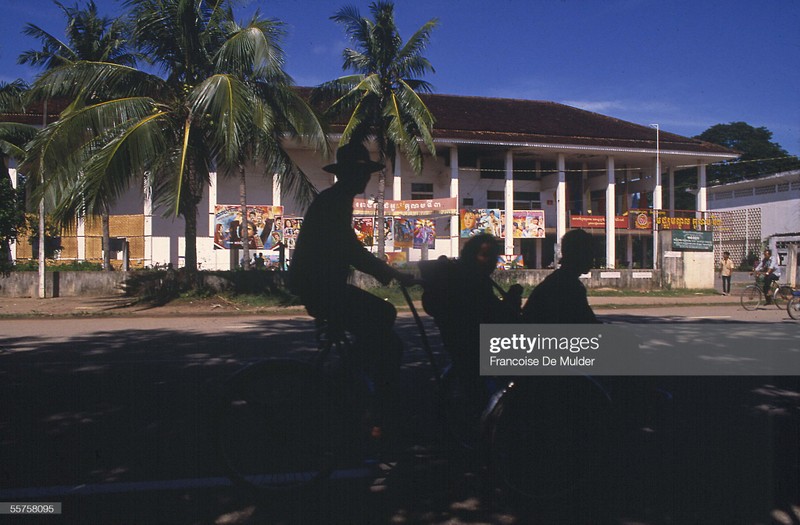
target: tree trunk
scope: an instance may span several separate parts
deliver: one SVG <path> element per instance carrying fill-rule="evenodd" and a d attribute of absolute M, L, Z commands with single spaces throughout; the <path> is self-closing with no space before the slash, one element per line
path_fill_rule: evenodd
<path fill-rule="evenodd" d="M 185 243 L 184 268 L 189 272 L 196 272 L 197 268 L 197 204 L 192 196 L 191 203 L 185 203 L 186 210 L 183 214 L 185 222 Z"/>
<path fill-rule="evenodd" d="M 248 216 L 246 198 L 246 173 L 243 165 L 239 165 L 240 179 L 240 203 L 242 218 L 241 224 L 242 232 L 241 238 L 242 246 L 242 266 L 244 270 L 250 270 L 250 264 L 249 240 L 248 227 Z"/>
<path fill-rule="evenodd" d="M 181 202 L 180 209 L 185 221 L 185 242 L 184 267 L 187 272 L 194 273 L 198 270 L 197 245 L 197 220 L 198 206 L 202 199 L 202 194 L 204 186 L 200 175 L 195 172 L 194 167 L 191 162 L 184 187 L 185 193 L 181 195 Z"/>
<path fill-rule="evenodd" d="M 105 203 L 102 207 L 101 215 L 102 225 L 102 240 L 103 256 L 102 269 L 105 271 L 112 271 L 110 260 L 110 216 L 108 207 Z"/>

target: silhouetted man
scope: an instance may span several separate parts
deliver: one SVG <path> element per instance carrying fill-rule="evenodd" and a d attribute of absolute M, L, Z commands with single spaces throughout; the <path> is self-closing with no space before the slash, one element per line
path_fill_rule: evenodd
<path fill-rule="evenodd" d="M 591 235 L 581 229 L 569 230 L 562 238 L 561 245 L 562 256 L 559 268 L 544 279 L 531 293 L 522 311 L 523 321 L 528 323 L 551 324 L 571 323 L 576 324 L 600 323 L 589 305 L 585 288 L 578 278 L 590 270 L 593 262 Z"/>
<path fill-rule="evenodd" d="M 331 325 L 345 329 L 356 337 L 360 347 L 368 351 L 368 357 L 373 361 L 381 403 L 385 404 L 390 386 L 399 368 L 402 344 L 393 329 L 397 311 L 392 304 L 348 283 L 351 267 L 373 276 L 385 285 L 393 279 L 403 280 L 407 277 L 373 255 L 359 242 L 352 226 L 353 201 L 356 194 L 363 193 L 372 173 L 384 169 L 382 164 L 371 161 L 367 150 L 362 144 L 348 143 L 337 150 L 337 162 L 322 168 L 338 177 L 335 184 L 318 195 L 308 209 L 298 236 L 289 271 L 291 290 L 300 297 L 309 314 L 318 319 L 325 319 Z"/>

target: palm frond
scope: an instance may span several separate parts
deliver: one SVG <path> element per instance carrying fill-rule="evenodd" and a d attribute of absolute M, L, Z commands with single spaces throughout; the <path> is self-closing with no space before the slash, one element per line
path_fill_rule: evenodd
<path fill-rule="evenodd" d="M 102 62 L 87 62 L 82 61 L 48 71 L 38 78 L 29 93 L 32 99 L 55 98 L 64 98 L 73 99 L 80 96 L 112 96 L 122 97 L 142 95 L 159 99 L 163 99 L 169 88 L 163 80 L 156 76 L 128 66 Z"/>
<path fill-rule="evenodd" d="M 240 151 L 247 139 L 246 133 L 250 128 L 253 106 L 250 89 L 234 75 L 217 74 L 210 77 L 196 87 L 190 94 L 188 100 L 192 114 L 196 115 L 200 118 L 211 121 L 211 141 L 209 145 L 213 154 L 218 157 L 218 161 L 229 167 L 239 163 Z"/>
<path fill-rule="evenodd" d="M 285 62 L 285 55 L 283 50 L 280 46 L 280 40 L 285 34 L 282 22 L 270 19 L 261 19 L 254 17 L 245 28 L 231 23 L 233 30 L 217 53 L 215 59 L 216 66 L 218 71 L 237 74 L 247 78 L 289 79 L 283 69 Z"/>

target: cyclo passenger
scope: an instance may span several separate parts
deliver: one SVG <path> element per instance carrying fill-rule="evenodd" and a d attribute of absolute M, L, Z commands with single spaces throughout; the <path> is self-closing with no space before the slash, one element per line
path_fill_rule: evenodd
<path fill-rule="evenodd" d="M 425 286 L 422 300 L 425 311 L 433 317 L 440 331 L 444 346 L 451 359 L 453 371 L 459 379 L 465 380 L 463 384 L 474 386 L 479 376 L 479 346 L 480 324 L 485 323 L 519 323 L 522 287 L 514 284 L 502 299 L 495 294 L 496 285 L 491 278 L 502 250 L 497 238 L 489 234 L 479 234 L 474 236 L 465 244 L 458 259 L 451 260 L 443 256 L 431 263 L 420 265 Z"/>
<path fill-rule="evenodd" d="M 755 275 L 757 283 L 759 276 L 763 275 L 762 289 L 764 293 L 766 304 L 772 304 L 772 297 L 770 293 L 770 289 L 772 282 L 778 281 L 781 275 L 779 266 L 773 258 L 771 250 L 768 248 L 763 251 L 763 257 L 750 275 Z"/>
<path fill-rule="evenodd" d="M 370 159 L 368 150 L 361 144 L 349 143 L 337 148 L 336 163 L 325 166 L 324 170 L 337 176 L 336 182 L 317 196 L 308 209 L 298 236 L 289 272 L 290 290 L 298 296 L 310 315 L 317 319 L 326 321 L 332 330 L 345 330 L 355 337 L 358 348 L 364 350 L 364 358 L 370 361 L 375 383 L 375 404 L 371 409 L 371 432 L 374 438 L 381 437 L 383 421 L 393 401 L 403 347 L 402 342 L 393 329 L 397 313 L 393 305 L 355 286 L 348 284 L 348 278 L 352 267 L 373 276 L 385 285 L 393 279 L 408 281 L 411 277 L 398 271 L 373 255 L 359 242 L 352 226 L 353 199 L 356 195 L 364 192 L 372 173 L 382 170 L 385 166 Z"/>

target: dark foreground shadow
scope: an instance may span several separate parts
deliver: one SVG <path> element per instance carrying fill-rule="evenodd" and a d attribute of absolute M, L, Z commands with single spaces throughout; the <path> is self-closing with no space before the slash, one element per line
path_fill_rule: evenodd
<path fill-rule="evenodd" d="M 383 464 L 353 465 L 358 474 L 329 481 L 317 492 L 258 497 L 226 484 L 210 435 L 213 385 L 245 363 L 268 356 L 306 357 L 314 349 L 308 320 L 255 321 L 248 327 L 199 333 L 179 329 L 99 332 L 58 343 L 41 343 L 28 339 L 0 336 L 0 501 L 64 501 L 63 523 L 253 523 L 284 524 L 477 523 L 572 523 L 713 524 L 800 523 L 800 457 L 800 379 L 793 377 L 761 378 L 619 378 L 606 381 L 616 405 L 641 427 L 632 426 L 626 437 L 585 465 L 593 484 L 563 500 L 530 503 L 495 485 L 477 454 L 457 450 L 442 437 L 433 400 L 431 373 L 416 340 L 410 320 L 401 319 L 400 330 L 408 345 L 402 372 L 404 399 L 396 448 Z M 547 405 L 566 422 L 570 417 L 556 385 L 530 406 Z M 554 453 L 554 449 L 541 445 L 532 431 L 519 461 L 523 467 L 530 458 Z M 597 413 L 583 422 L 586 429 L 616 426 L 620 421 Z"/>

